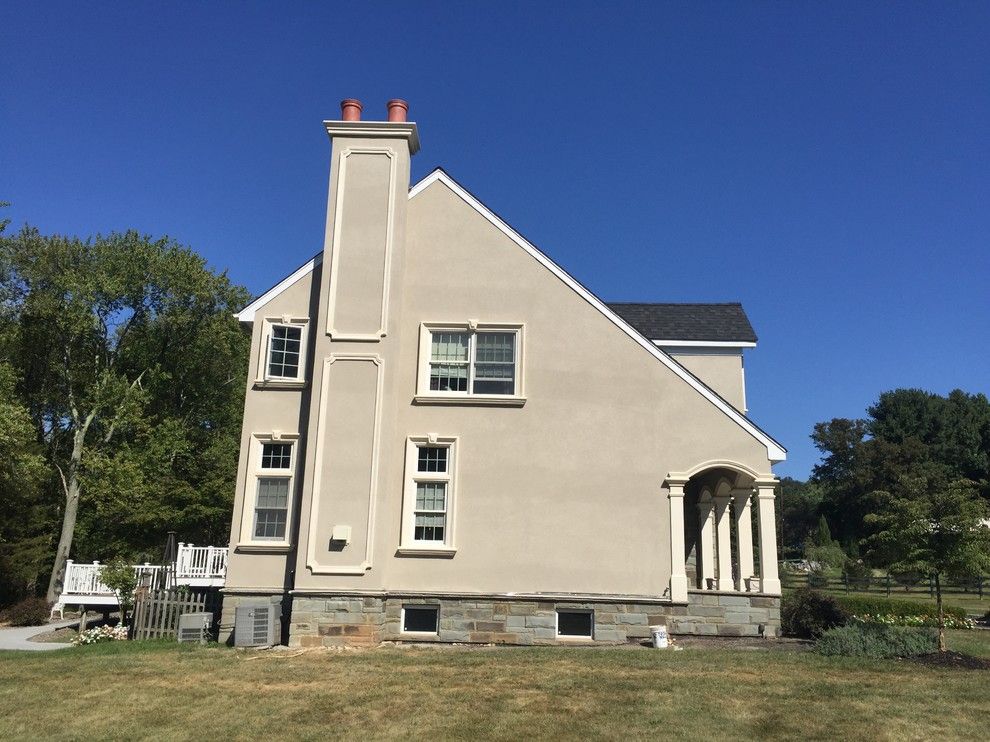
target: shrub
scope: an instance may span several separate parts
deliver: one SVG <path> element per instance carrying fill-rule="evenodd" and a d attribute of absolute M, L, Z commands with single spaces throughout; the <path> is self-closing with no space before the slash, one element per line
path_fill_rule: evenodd
<path fill-rule="evenodd" d="M 45 624 L 50 616 L 50 609 L 46 601 L 39 597 L 28 597 L 4 610 L 0 615 L 0 619 L 9 623 L 13 626 L 33 626 Z"/>
<path fill-rule="evenodd" d="M 833 628 L 823 633 L 816 642 L 814 651 L 826 656 L 847 656 L 877 658 L 908 657 L 935 653 L 938 648 L 937 632 L 927 628 L 912 628 L 860 623 L 856 622 L 845 626 Z"/>
<path fill-rule="evenodd" d="M 890 625 L 919 626 L 937 626 L 937 609 L 934 603 L 889 599 L 882 597 L 844 595 L 835 597 L 839 604 L 851 615 L 873 623 L 884 623 Z M 952 606 L 943 606 L 946 628 L 973 628 L 973 623 L 967 616 L 965 609 Z"/>
<path fill-rule="evenodd" d="M 783 596 L 781 610 L 782 630 L 785 635 L 814 639 L 830 628 L 846 625 L 850 617 L 847 611 L 832 597 L 809 588 L 804 588 Z"/>

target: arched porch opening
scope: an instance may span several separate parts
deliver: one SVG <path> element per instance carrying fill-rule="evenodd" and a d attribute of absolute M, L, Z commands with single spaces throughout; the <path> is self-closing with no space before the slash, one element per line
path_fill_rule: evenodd
<path fill-rule="evenodd" d="M 777 482 L 771 474 L 762 474 L 736 462 L 712 460 L 682 473 L 668 475 L 666 482 L 670 501 L 671 567 L 670 597 L 674 602 L 687 601 L 687 589 L 780 595 L 774 515 L 774 497 Z"/>

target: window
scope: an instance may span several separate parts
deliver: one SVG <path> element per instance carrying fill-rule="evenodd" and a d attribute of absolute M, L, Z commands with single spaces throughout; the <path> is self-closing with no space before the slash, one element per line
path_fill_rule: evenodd
<path fill-rule="evenodd" d="M 286 316 L 278 319 L 266 318 L 263 330 L 262 346 L 264 355 L 259 364 L 258 383 L 278 385 L 298 385 L 304 382 L 306 374 L 305 354 L 307 319 L 298 319 Z"/>
<path fill-rule="evenodd" d="M 438 634 L 439 607 L 435 606 L 404 606 L 402 613 L 402 633 L 421 633 Z"/>
<path fill-rule="evenodd" d="M 295 456 L 296 434 L 287 436 L 281 433 L 254 434 L 249 456 L 249 472 L 245 502 L 238 546 L 270 549 L 274 546 L 279 548 L 288 546 L 288 529 L 291 515 Z"/>
<path fill-rule="evenodd" d="M 521 398 L 521 326 L 480 326 L 476 329 L 428 327 L 424 325 L 422 339 L 421 376 L 419 394 L 427 399 L 445 397 Z"/>
<path fill-rule="evenodd" d="M 564 638 L 593 638 L 593 611 L 572 611 L 558 610 L 556 614 L 557 618 L 557 636 Z"/>
<path fill-rule="evenodd" d="M 420 554 L 431 552 L 440 555 L 453 555 L 452 524 L 452 502 L 454 483 L 455 440 L 450 438 L 442 439 L 432 436 L 427 438 L 411 439 L 407 442 L 406 476 L 404 495 L 402 541 L 399 551 L 408 550 Z"/>

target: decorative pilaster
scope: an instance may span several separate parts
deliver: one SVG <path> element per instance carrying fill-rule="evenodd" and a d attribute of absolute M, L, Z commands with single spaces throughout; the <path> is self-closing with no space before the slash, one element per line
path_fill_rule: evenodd
<path fill-rule="evenodd" d="M 755 481 L 759 532 L 761 592 L 777 595 L 781 594 L 781 585 L 778 574 L 776 528 L 774 507 L 775 493 L 778 482 L 774 479 L 763 479 Z"/>
<path fill-rule="evenodd" d="M 738 591 L 747 591 L 746 579 L 754 577 L 751 504 L 753 489 L 738 489 L 731 492 L 734 499 L 734 510 L 736 522 L 739 572 L 737 587 Z"/>
<path fill-rule="evenodd" d="M 685 567 L 685 552 L 684 499 L 684 486 L 687 480 L 668 480 L 669 518 L 671 553 L 671 573 L 669 589 L 669 597 L 673 603 L 688 602 L 688 590 Z"/>
<path fill-rule="evenodd" d="M 717 496 L 713 498 L 714 505 L 715 529 L 717 540 L 717 588 L 721 591 L 731 591 L 735 588 L 732 576 L 731 543 L 731 529 L 729 507 L 731 498 L 728 494 Z"/>
<path fill-rule="evenodd" d="M 709 580 L 714 580 L 715 576 L 714 543 L 714 508 L 709 494 L 707 498 L 698 503 L 699 525 L 699 536 L 697 550 L 697 554 L 699 565 L 698 571 L 701 589 L 709 589 Z"/>

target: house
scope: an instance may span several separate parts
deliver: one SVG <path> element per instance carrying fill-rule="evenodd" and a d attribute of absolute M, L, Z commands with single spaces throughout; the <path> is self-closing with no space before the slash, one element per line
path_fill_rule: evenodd
<path fill-rule="evenodd" d="M 563 641 L 621 642 L 648 636 L 650 624 L 665 623 L 674 634 L 773 635 L 780 624 L 772 465 L 786 458 L 783 447 L 746 417 L 742 355 L 757 339 L 740 305 L 605 304 L 440 168 L 410 187 L 410 160 L 419 148 L 417 124 L 406 121 L 406 103 L 389 101 L 387 121 L 362 121 L 360 102 L 342 103 L 342 120 L 324 122 L 332 144 L 325 249 L 239 313 L 253 335 L 221 633 L 229 638 L 237 606 L 276 606 L 291 646 L 399 640 L 536 644 Z"/>

